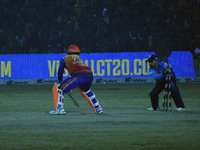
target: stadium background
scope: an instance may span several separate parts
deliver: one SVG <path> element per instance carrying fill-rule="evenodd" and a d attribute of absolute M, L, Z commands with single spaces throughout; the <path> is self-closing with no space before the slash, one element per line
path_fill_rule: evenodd
<path fill-rule="evenodd" d="M 193 42 L 200 34 L 199 24 L 200 18 L 199 0 L 157 0 L 153 1 L 149 0 L 126 0 L 128 1 L 118 0 L 101 1 L 95 0 L 50 0 L 49 2 L 37 0 L 22 0 L 18 1 L 12 0 L 2 0 L 0 3 L 1 18 L 0 27 L 1 32 L 0 36 L 1 40 L 0 48 L 2 54 L 16 54 L 45 53 L 62 53 L 66 52 L 64 48 L 69 46 L 70 44 L 75 43 L 81 47 L 82 51 L 87 53 L 94 52 L 125 52 L 148 51 L 159 51 L 158 56 L 169 56 L 171 51 L 186 51 L 193 50 L 195 46 Z"/>
<path fill-rule="evenodd" d="M 131 77 L 135 78 L 142 77 L 150 77 L 148 74 L 149 65 L 145 62 L 151 53 L 145 52 L 121 52 L 119 53 L 89 53 L 91 54 L 83 53 L 82 52 L 81 57 L 90 68 L 93 72 L 95 78 L 124 78 Z M 59 66 L 60 59 L 67 54 L 28 54 L 30 55 L 24 54 L 10 54 L 8 55 L 0 55 L 1 65 L 1 78 L 4 79 L 52 79 L 57 80 L 57 73 Z M 191 52 L 183 51 L 177 52 L 172 52 L 168 59 L 178 77 L 195 77 L 195 73 L 193 65 L 192 56 Z M 65 69 L 64 76 L 65 77 L 69 76 L 68 72 Z"/>
<path fill-rule="evenodd" d="M 138 52 L 144 53 L 145 58 L 149 53 L 154 53 L 162 60 L 168 61 L 168 59 L 173 60 L 173 67 L 178 68 L 184 68 L 191 73 L 182 73 L 175 69 L 179 77 L 199 77 L 199 56 L 195 54 L 194 49 L 199 48 L 200 30 L 199 26 L 200 20 L 200 5 L 198 0 L 167 0 L 169 1 L 161 0 L 152 1 L 132 0 L 127 1 L 117 0 L 102 1 L 92 0 L 50 0 L 47 4 L 45 1 L 33 0 L 22 0 L 18 1 L 12 0 L 2 0 L 0 3 L 1 12 L 0 19 L 5 21 L 0 21 L 0 37 L 1 71 L 1 79 L 28 79 L 32 78 L 44 79 L 48 78 L 46 75 L 42 76 L 37 71 L 42 72 L 46 69 L 32 67 L 43 61 L 44 57 L 29 55 L 11 55 L 14 54 L 57 54 L 50 56 L 57 59 L 58 53 L 62 54 L 66 53 L 66 48 L 71 44 L 75 44 L 79 45 L 84 55 L 91 54 L 88 59 L 100 60 L 99 64 L 106 63 L 100 61 L 108 58 L 107 57 L 119 59 L 126 58 L 128 54 L 139 55 L 135 57 L 141 60 L 141 56 Z M 132 70 L 128 75 L 123 76 L 119 75 L 118 77 L 129 77 L 133 74 L 133 77 L 145 77 L 141 75 L 136 76 Z M 24 71 L 31 71 L 32 75 L 23 76 Z M 179 59 L 175 59 L 174 52 L 182 57 Z M 118 54 L 111 53 L 120 53 L 124 56 L 116 58 Z M 15 63 L 19 59 L 25 59 L 20 63 Z M 187 57 L 181 54 L 184 50 Z M 13 74 L 9 76 L 12 67 Z M 99 67 L 94 64 L 94 69 Z M 112 76 L 99 76 L 102 77 L 114 77 Z M 187 65 L 182 65 L 186 61 Z M 190 64 L 192 60 L 195 64 Z M 127 69 L 123 72 L 127 74 Z M 102 58 L 96 57 L 101 55 Z M 34 62 L 30 63 L 29 59 Z M 2 55 L 4 54 L 12 54 L 10 55 Z M 5 83 L 5 80 L 0 82 Z M 43 56 L 48 57 L 49 55 Z"/>
<path fill-rule="evenodd" d="M 63 150 L 113 150 L 130 150 L 134 149 L 139 150 L 173 150 L 199 150 L 200 128 L 200 100 L 199 56 L 195 54 L 194 49 L 199 48 L 200 30 L 200 0 L 47 0 L 0 0 L 0 128 L 0 149 L 9 150 L 52 150 L 56 149 Z M 80 46 L 83 58 L 94 71 L 95 76 L 94 83 L 116 83 L 114 84 L 93 84 L 92 88 L 105 111 L 103 115 L 95 115 L 85 99 L 81 95 L 77 89 L 73 89 L 73 95 L 81 106 L 77 108 L 66 95 L 65 100 L 66 115 L 58 116 L 48 115 L 48 111 L 53 109 L 52 86 L 56 80 L 56 71 L 61 57 L 66 54 L 65 48 L 71 44 L 76 44 Z M 146 75 L 148 65 L 143 61 L 152 53 L 156 54 L 161 59 L 171 63 L 178 77 L 178 86 L 186 106 L 186 112 L 177 112 L 173 102 L 171 112 L 155 111 L 145 111 L 150 106 L 149 91 L 154 85 L 154 80 Z M 115 84 L 121 82 L 125 84 Z"/>

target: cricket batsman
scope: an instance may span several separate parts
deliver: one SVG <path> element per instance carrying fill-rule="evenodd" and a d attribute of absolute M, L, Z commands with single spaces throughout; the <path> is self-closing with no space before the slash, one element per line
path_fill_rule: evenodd
<path fill-rule="evenodd" d="M 146 62 L 148 62 L 149 66 L 150 66 L 149 71 L 149 75 L 150 75 L 155 79 L 157 80 L 155 87 L 151 90 L 149 94 L 150 96 L 152 107 L 146 109 L 149 110 L 159 110 L 159 96 L 157 95 L 163 91 L 165 87 L 166 77 L 166 69 L 168 65 L 166 62 L 162 61 L 158 61 L 158 58 L 154 55 L 150 55 Z M 175 109 L 178 111 L 185 111 L 185 106 L 184 104 L 178 88 L 176 84 L 176 77 L 174 72 L 172 71 L 171 70 L 172 75 L 171 80 L 171 94 L 177 108 Z"/>
<path fill-rule="evenodd" d="M 55 83 L 52 90 L 53 94 L 54 102 L 54 110 L 50 111 L 49 112 L 50 115 L 61 115 L 66 114 L 66 112 L 64 108 L 64 94 L 69 92 L 73 89 L 79 87 L 80 92 L 88 102 L 92 108 L 95 113 L 98 114 L 103 113 L 102 107 L 100 106 L 99 101 L 98 102 L 95 95 L 90 89 L 92 84 L 93 78 L 93 74 L 91 70 L 84 62 L 79 56 L 80 54 L 80 48 L 76 45 L 70 45 L 67 51 L 68 55 L 62 58 L 60 62 L 60 65 L 58 71 L 58 83 L 59 84 Z M 69 77 L 64 80 L 63 79 L 63 75 L 65 67 L 71 76 Z"/>

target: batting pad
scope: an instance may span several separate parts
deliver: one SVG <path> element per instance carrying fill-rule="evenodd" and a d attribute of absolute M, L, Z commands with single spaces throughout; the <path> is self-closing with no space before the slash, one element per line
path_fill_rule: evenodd
<path fill-rule="evenodd" d="M 56 110 L 58 102 L 59 94 L 57 90 L 58 88 L 57 87 L 57 83 L 55 82 L 53 87 L 52 90 L 54 103 L 54 110 Z"/>
<path fill-rule="evenodd" d="M 96 112 L 96 111 L 93 104 L 92 103 L 90 99 L 85 93 L 86 92 L 82 91 L 79 87 L 79 90 L 81 94 L 87 101 L 93 110 L 95 114 Z"/>

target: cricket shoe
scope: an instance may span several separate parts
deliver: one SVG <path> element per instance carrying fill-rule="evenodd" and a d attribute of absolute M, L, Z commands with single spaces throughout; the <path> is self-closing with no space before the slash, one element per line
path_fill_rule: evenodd
<path fill-rule="evenodd" d="M 102 114 L 103 112 L 103 110 L 100 105 L 97 105 L 95 108 L 96 113 L 98 114 Z"/>
<path fill-rule="evenodd" d="M 49 114 L 52 115 L 65 115 L 66 113 L 65 109 L 57 109 L 55 110 L 49 111 Z"/>
<path fill-rule="evenodd" d="M 175 109 L 177 110 L 175 111 L 185 111 L 186 109 L 181 107 L 179 107 Z"/>
<path fill-rule="evenodd" d="M 156 110 L 153 109 L 153 107 L 149 107 L 148 106 L 147 111 L 160 111 L 160 107 L 158 106 Z"/>

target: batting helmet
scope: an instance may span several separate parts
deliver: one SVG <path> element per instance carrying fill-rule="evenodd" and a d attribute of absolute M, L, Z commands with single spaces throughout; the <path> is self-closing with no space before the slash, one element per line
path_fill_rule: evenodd
<path fill-rule="evenodd" d="M 74 45 L 70 45 L 67 52 L 70 53 L 80 53 L 80 48 L 76 45 L 72 44 Z"/>

